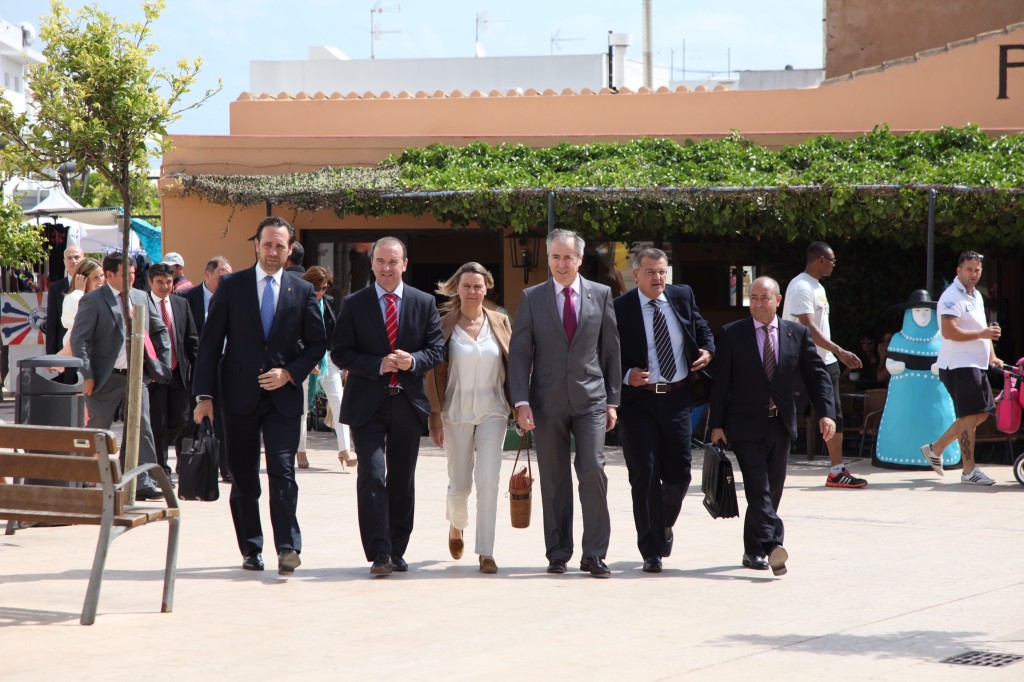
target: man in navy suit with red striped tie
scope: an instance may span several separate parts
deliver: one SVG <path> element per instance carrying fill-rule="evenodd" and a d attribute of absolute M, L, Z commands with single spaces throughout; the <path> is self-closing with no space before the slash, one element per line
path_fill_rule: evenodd
<path fill-rule="evenodd" d="M 776 314 L 781 297 L 779 284 L 771 277 L 760 277 L 751 284 L 749 296 L 751 317 L 728 324 L 722 330 L 716 343 L 715 378 L 710 405 L 709 423 L 713 443 L 728 441 L 741 469 L 747 506 L 745 518 L 743 566 L 757 570 L 771 569 L 775 575 L 785 575 L 788 553 L 783 546 L 784 528 L 778 512 L 784 485 L 791 442 L 797 436 L 794 385 L 798 375 L 802 377 L 819 418 L 819 430 L 826 441 L 835 434 L 834 408 L 831 380 L 807 327 L 792 321 L 780 320 Z"/>
<path fill-rule="evenodd" d="M 431 409 L 425 392 L 424 373 L 448 356 L 434 297 L 403 283 L 402 276 L 408 264 L 404 243 L 394 237 L 383 237 L 375 243 L 369 255 L 376 283 L 344 298 L 332 341 L 331 360 L 349 373 L 341 407 L 340 421 L 350 426 L 357 457 L 357 497 L 360 534 L 366 558 L 372 562 L 371 575 L 382 576 L 409 570 L 404 557 L 413 527 L 415 493 L 414 480 L 420 437 Z"/>

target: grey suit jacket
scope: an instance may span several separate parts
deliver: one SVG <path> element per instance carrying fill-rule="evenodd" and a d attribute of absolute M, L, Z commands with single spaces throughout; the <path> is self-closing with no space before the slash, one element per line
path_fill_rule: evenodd
<path fill-rule="evenodd" d="M 513 328 L 509 349 L 509 388 L 513 404 L 527 402 L 536 415 L 551 416 L 567 413 L 577 415 L 604 409 L 610 404 L 618 406 L 621 388 L 620 345 L 611 292 L 609 287 L 580 278 L 581 288 L 580 321 L 570 345 L 556 305 L 555 283 L 552 279 L 524 290 Z"/>
<path fill-rule="evenodd" d="M 82 297 L 75 319 L 70 345 L 72 354 L 83 361 L 82 377 L 95 380 L 94 390 L 99 390 L 110 376 L 119 353 L 125 342 L 125 325 L 121 309 L 110 287 L 105 285 Z M 146 359 L 144 378 L 161 377 L 169 379 L 170 351 L 168 331 L 155 307 L 149 306 L 149 296 L 143 291 L 132 289 L 129 294 L 130 303 L 144 305 L 148 313 L 148 329 L 156 354 L 156 360 Z"/>

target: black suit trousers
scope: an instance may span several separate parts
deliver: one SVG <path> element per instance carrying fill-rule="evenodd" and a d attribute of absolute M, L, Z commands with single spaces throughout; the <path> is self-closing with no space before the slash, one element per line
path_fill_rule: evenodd
<path fill-rule="evenodd" d="M 774 547 L 784 543 L 784 525 L 778 513 L 785 481 L 791 441 L 790 433 L 782 419 L 776 417 L 769 420 L 769 427 L 765 438 L 757 441 L 733 441 L 730 446 L 737 458 L 741 470 L 747 507 L 744 524 L 744 552 L 752 556 L 769 554 Z"/>
<path fill-rule="evenodd" d="M 294 465 L 300 430 L 300 416 L 281 415 L 267 390 L 262 392 L 256 411 L 242 415 L 223 411 L 224 432 L 231 446 L 228 450 L 228 465 L 233 478 L 230 500 L 230 506 L 238 544 L 243 557 L 263 551 L 263 533 L 260 519 L 259 500 L 261 495 L 260 474 L 260 440 L 261 434 L 265 453 L 270 497 L 269 504 L 276 551 L 293 550 L 301 553 L 301 535 L 296 516 L 298 491 L 295 475 Z"/>
<path fill-rule="evenodd" d="M 421 433 L 423 426 L 416 409 L 403 392 L 393 396 L 387 396 L 370 419 L 359 426 L 349 426 L 359 462 L 357 469 L 357 499 L 360 533 L 366 559 L 372 561 L 381 553 L 404 557 L 413 528 L 415 495 L 414 479 Z"/>
<path fill-rule="evenodd" d="M 620 436 L 630 481 L 638 548 L 644 558 L 664 556 L 665 552 L 665 529 L 673 526 L 678 518 L 683 500 L 691 480 L 691 397 L 688 389 L 662 394 L 637 390 L 619 409 Z"/>
<path fill-rule="evenodd" d="M 157 462 L 170 474 L 167 451 L 169 446 L 176 446 L 180 441 L 180 436 L 190 422 L 188 418 L 191 400 L 189 391 L 183 384 L 179 372 L 175 371 L 169 384 L 151 384 L 149 388 L 151 424 L 155 443 Z"/>

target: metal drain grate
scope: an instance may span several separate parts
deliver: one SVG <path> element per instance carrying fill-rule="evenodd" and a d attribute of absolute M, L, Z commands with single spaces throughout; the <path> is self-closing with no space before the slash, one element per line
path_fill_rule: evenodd
<path fill-rule="evenodd" d="M 949 664 L 981 667 L 998 668 L 1007 666 L 1023 659 L 1022 655 L 1007 654 L 981 651 L 968 651 L 940 661 Z"/>

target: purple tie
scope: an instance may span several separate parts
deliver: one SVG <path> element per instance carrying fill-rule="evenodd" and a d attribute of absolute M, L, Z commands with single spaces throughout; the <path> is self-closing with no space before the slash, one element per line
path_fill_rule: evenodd
<path fill-rule="evenodd" d="M 571 343 L 573 339 L 577 326 L 576 311 L 572 299 L 572 291 L 570 286 L 563 289 L 564 300 L 563 311 L 563 323 L 569 343 Z"/>

